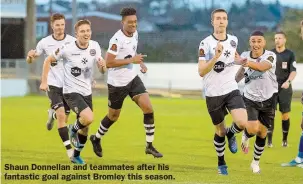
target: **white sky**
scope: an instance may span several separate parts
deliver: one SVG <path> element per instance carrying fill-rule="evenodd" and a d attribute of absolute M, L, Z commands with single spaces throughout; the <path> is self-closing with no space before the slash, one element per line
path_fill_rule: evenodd
<path fill-rule="evenodd" d="M 299 7 L 303 8 L 303 1 L 301 0 L 280 0 L 280 3 L 284 5 L 288 5 L 294 7 Z M 244 3 L 246 1 L 244 0 L 215 0 L 215 2 L 222 3 L 227 5 L 234 1 L 235 2 L 240 2 Z M 188 1 L 193 3 L 195 6 L 200 7 L 198 6 L 206 1 L 204 0 L 188 0 Z M 44 3 L 50 1 L 48 0 L 36 0 L 36 3 Z M 98 0 L 101 2 L 109 2 L 116 1 L 118 0 Z M 276 0 L 263 0 L 261 1 L 265 3 L 268 2 L 276 2 Z M 87 2 L 91 0 L 89 0 L 76 0 L 79 2 Z M 210 0 L 205 0 L 209 3 L 210 3 Z M 118 1 L 122 1 L 124 0 L 120 0 Z M 73 0 L 68 0 L 71 1 Z"/>

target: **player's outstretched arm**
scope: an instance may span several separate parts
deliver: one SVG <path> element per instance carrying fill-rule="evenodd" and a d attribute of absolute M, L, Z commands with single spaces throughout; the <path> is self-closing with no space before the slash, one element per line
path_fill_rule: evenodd
<path fill-rule="evenodd" d="M 244 67 L 241 67 L 238 71 L 236 75 L 235 79 L 237 83 L 241 81 L 244 77 L 245 70 Z"/>
<path fill-rule="evenodd" d="M 256 71 L 264 72 L 272 68 L 272 64 L 268 61 L 262 61 L 258 63 L 258 62 L 247 61 L 243 66 L 246 67 L 248 67 Z"/>
<path fill-rule="evenodd" d="M 48 89 L 47 81 L 48 75 L 51 65 L 52 62 L 56 62 L 56 60 L 54 56 L 51 55 L 47 57 L 44 62 L 43 67 L 42 76 L 41 81 L 40 90 L 47 91 Z"/>
<path fill-rule="evenodd" d="M 35 59 L 39 56 L 36 51 L 37 50 L 30 50 L 27 55 L 26 62 L 29 64 L 33 63 Z"/>
<path fill-rule="evenodd" d="M 139 54 L 133 57 L 124 59 L 116 59 L 116 55 L 112 54 L 108 52 L 106 54 L 106 59 L 105 57 L 106 63 L 107 68 L 113 68 L 122 66 L 127 65 L 131 63 L 138 64 L 142 62 L 143 62 L 145 55 Z"/>
<path fill-rule="evenodd" d="M 202 78 L 203 77 L 212 70 L 212 69 L 217 61 L 218 58 L 215 57 L 210 60 L 208 61 L 203 60 L 199 60 L 198 69 L 199 74 Z"/>

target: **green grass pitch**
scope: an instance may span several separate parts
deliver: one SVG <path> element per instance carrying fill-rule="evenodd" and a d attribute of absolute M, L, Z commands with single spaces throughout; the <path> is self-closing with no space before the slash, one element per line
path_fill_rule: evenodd
<path fill-rule="evenodd" d="M 165 155 L 162 159 L 156 159 L 145 154 L 145 131 L 143 125 L 143 116 L 141 111 L 129 98 L 125 101 L 120 118 L 111 128 L 102 141 L 104 158 L 96 157 L 92 150 L 92 146 L 89 140 L 82 153 L 82 157 L 88 164 L 97 165 L 118 165 L 125 164 L 135 166 L 134 170 L 129 171 L 113 170 L 108 171 L 74 170 L 67 157 L 66 153 L 55 126 L 52 131 L 47 131 L 45 125 L 49 100 L 45 97 L 30 96 L 21 98 L 2 98 L 1 123 L 2 153 L 1 162 L 2 183 L 18 183 L 22 184 L 33 183 L 71 183 L 75 184 L 92 183 L 153 183 L 208 184 L 243 184 L 254 184 L 258 183 L 267 184 L 284 184 L 288 183 L 303 184 L 303 169 L 297 167 L 291 168 L 282 168 L 280 164 L 294 158 L 297 154 L 299 138 L 301 134 L 300 124 L 301 120 L 302 105 L 298 102 L 292 102 L 291 125 L 289 137 L 289 148 L 281 148 L 281 125 L 280 112 L 276 117 L 276 127 L 274 135 L 274 148 L 266 148 L 261 158 L 261 174 L 255 176 L 250 169 L 250 164 L 252 159 L 254 139 L 250 141 L 250 153 L 246 156 L 240 151 L 233 156 L 226 146 L 225 156 L 228 166 L 229 176 L 221 176 L 217 175 L 217 157 L 213 145 L 214 128 L 207 111 L 205 100 L 152 98 L 155 115 L 156 130 L 154 146 Z M 59 163 L 70 165 L 72 169 L 65 171 L 13 171 L 4 169 L 5 164 L 17 164 L 28 165 L 33 164 L 50 165 Z M 107 99 L 103 97 L 97 97 L 93 98 L 95 120 L 90 129 L 90 134 L 94 134 L 99 126 L 99 122 L 107 112 Z M 93 180 L 93 173 L 104 175 L 111 175 L 115 174 L 126 175 L 130 173 L 142 175 L 142 180 L 127 180 L 122 181 L 112 180 Z M 34 181 L 26 180 L 20 181 L 4 180 L 4 173 L 13 174 L 27 174 L 34 173 L 40 176 L 39 180 Z M 61 177 L 69 174 L 90 174 L 91 180 L 76 180 L 65 182 Z M 146 180 L 145 175 L 152 175 L 170 177 L 171 174 L 174 179 L 170 180 Z M 43 182 L 41 178 L 44 174 L 54 175 L 58 174 L 60 178 Z M 138 170 L 137 166 L 142 164 L 155 165 L 155 170 Z M 158 164 L 164 164 L 169 166 L 169 170 L 158 170 Z M 70 123 L 74 122 L 75 116 L 73 113 L 69 119 Z M 226 120 L 230 125 L 231 119 L 229 115 Z M 238 134 L 237 138 L 239 146 L 241 135 Z"/>

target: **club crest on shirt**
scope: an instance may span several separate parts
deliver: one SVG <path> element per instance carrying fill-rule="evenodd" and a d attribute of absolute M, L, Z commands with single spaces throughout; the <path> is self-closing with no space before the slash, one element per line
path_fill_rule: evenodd
<path fill-rule="evenodd" d="M 91 56 L 95 56 L 96 54 L 96 50 L 94 49 L 90 49 L 90 54 Z"/>
<path fill-rule="evenodd" d="M 115 52 L 117 52 L 117 45 L 116 44 L 112 44 L 111 48 L 109 49 Z"/>
<path fill-rule="evenodd" d="M 230 43 L 233 48 L 236 48 L 237 45 L 235 41 L 233 40 L 231 40 Z"/>

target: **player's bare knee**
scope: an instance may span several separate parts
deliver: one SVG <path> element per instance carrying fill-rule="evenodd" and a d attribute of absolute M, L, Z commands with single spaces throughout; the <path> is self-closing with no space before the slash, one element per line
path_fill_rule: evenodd
<path fill-rule="evenodd" d="M 89 114 L 89 115 L 85 117 L 85 119 L 86 125 L 87 125 L 91 124 L 94 120 L 93 114 Z"/>
<path fill-rule="evenodd" d="M 266 138 L 267 134 L 267 130 L 261 130 L 257 132 L 257 136 L 258 136 L 263 139 Z"/>
<path fill-rule="evenodd" d="M 247 115 L 247 111 L 244 109 L 234 109 L 236 110 L 232 110 L 231 112 L 234 122 L 240 129 L 244 129 L 246 126 L 248 119 Z"/>
<path fill-rule="evenodd" d="M 65 126 L 65 124 L 66 116 L 63 108 L 58 108 L 60 109 L 56 110 L 56 115 L 58 124 L 58 128 L 61 128 Z"/>
<path fill-rule="evenodd" d="M 255 135 L 258 134 L 259 130 L 259 128 L 256 124 L 255 126 L 247 126 L 246 127 L 247 132 L 251 135 Z M 250 123 L 246 124 L 248 125 Z"/>
<path fill-rule="evenodd" d="M 288 120 L 289 118 L 289 113 L 282 113 L 282 120 Z"/>
<path fill-rule="evenodd" d="M 247 119 L 243 118 L 244 119 L 239 119 L 236 123 L 235 121 L 236 124 L 240 129 L 244 129 L 246 127 L 247 123 Z"/>

